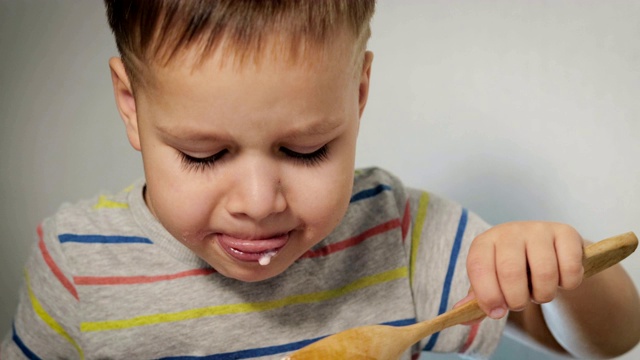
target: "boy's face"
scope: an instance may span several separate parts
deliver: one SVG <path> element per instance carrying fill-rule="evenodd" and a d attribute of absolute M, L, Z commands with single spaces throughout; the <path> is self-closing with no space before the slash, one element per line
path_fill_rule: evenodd
<path fill-rule="evenodd" d="M 372 54 L 367 52 L 362 69 L 355 68 L 353 40 L 337 38 L 312 62 L 302 60 L 292 64 L 267 50 L 257 63 L 250 61 L 239 67 L 231 61 L 222 62 L 218 51 L 200 65 L 181 67 L 177 64 L 148 69 L 154 76 L 149 86 L 137 89 L 135 101 L 120 59 L 111 59 L 110 63 L 117 103 L 132 146 L 142 152 L 146 179 L 146 203 L 153 214 L 173 236 L 223 275 L 245 281 L 258 281 L 278 275 L 334 229 L 345 214 L 352 190 L 355 152 L 360 117 L 366 103 Z M 257 262 L 266 252 L 276 252 L 269 265 L 263 266 Z M 195 56 L 187 51 L 184 59 Z"/>

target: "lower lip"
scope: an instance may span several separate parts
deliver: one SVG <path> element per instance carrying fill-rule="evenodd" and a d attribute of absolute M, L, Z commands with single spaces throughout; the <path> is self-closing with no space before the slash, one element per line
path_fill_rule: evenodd
<path fill-rule="evenodd" d="M 225 235 L 217 235 L 217 241 L 220 247 L 232 258 L 239 261 L 248 262 L 258 262 L 263 255 L 270 253 L 278 253 L 284 246 L 288 240 L 289 235 L 288 233 L 278 237 L 270 239 L 252 240 L 264 244 L 264 249 L 255 252 L 243 251 L 233 247 L 233 239 Z M 272 242 L 273 246 L 269 247 Z"/>

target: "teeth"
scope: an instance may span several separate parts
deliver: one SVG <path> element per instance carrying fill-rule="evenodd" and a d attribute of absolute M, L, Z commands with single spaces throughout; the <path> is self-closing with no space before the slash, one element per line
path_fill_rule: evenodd
<path fill-rule="evenodd" d="M 236 253 L 240 254 L 244 254 L 246 253 L 232 247 L 230 249 Z"/>

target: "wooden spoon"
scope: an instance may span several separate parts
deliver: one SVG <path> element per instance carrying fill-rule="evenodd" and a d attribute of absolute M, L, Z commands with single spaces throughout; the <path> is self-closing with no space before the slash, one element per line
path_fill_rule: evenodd
<path fill-rule="evenodd" d="M 364 326 L 351 329 L 332 335 L 303 348 L 284 358 L 290 360 L 324 360 L 329 359 L 378 360 L 396 360 L 408 348 L 425 337 L 451 326 L 477 319 L 485 315 L 475 299 L 459 307 L 444 313 L 435 318 L 408 326 L 400 327 L 381 325 Z M 629 232 L 624 234 L 609 238 L 585 247 L 583 257 L 584 277 L 587 278 L 619 262 L 631 254 L 637 248 L 638 240 L 634 233 Z"/>

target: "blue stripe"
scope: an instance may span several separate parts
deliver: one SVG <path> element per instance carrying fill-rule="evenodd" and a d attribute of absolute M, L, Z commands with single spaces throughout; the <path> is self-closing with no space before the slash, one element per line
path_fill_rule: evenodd
<path fill-rule="evenodd" d="M 403 326 L 412 325 L 416 323 L 416 319 L 414 318 L 408 318 L 410 319 L 405 319 L 388 322 L 382 323 L 381 325 L 399 326 Z"/>
<path fill-rule="evenodd" d="M 179 356 L 162 358 L 159 360 L 219 360 L 242 359 L 246 359 L 283 353 L 297 350 L 321 339 L 325 337 L 321 337 L 312 339 L 281 345 L 261 348 L 251 349 L 233 352 L 222 353 L 203 356 Z"/>
<path fill-rule="evenodd" d="M 23 342 L 17 334 L 15 328 L 15 324 L 12 324 L 12 340 L 13 340 L 24 355 L 26 357 L 31 360 L 41 360 L 38 356 L 31 351 Z"/>
<path fill-rule="evenodd" d="M 216 354 L 204 356 L 185 356 L 165 357 L 158 360 L 220 360 L 245 359 L 280 354 L 297 350 L 302 348 L 326 337 L 326 336 L 300 341 L 287 344 L 239 351 Z M 415 323 L 417 319 L 414 318 L 410 319 L 404 319 L 383 323 L 383 325 L 400 326 L 410 325 Z"/>
<path fill-rule="evenodd" d="M 351 203 L 368 198 L 373 197 L 384 191 L 393 189 L 388 185 L 382 184 L 379 185 L 373 188 L 363 190 L 357 193 L 352 196 L 350 201 Z"/>
<path fill-rule="evenodd" d="M 451 251 L 449 263 L 444 285 L 438 314 L 444 313 L 447 309 L 448 300 L 456 264 L 467 222 L 468 216 L 468 212 L 464 207 L 460 218 L 456 235 L 452 250 Z M 440 333 L 439 332 L 432 335 L 425 347 L 422 351 L 430 351 L 434 348 Z"/>
<path fill-rule="evenodd" d="M 148 244 L 154 244 L 148 239 L 143 237 L 129 236 L 116 236 L 94 235 L 62 234 L 58 236 L 60 243 L 72 242 L 81 243 L 90 243 L 113 244 L 135 243 Z"/>

